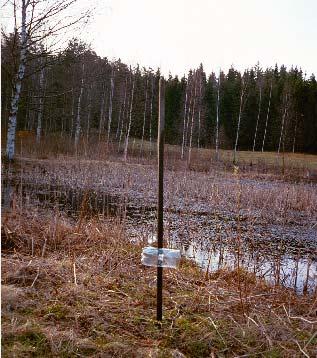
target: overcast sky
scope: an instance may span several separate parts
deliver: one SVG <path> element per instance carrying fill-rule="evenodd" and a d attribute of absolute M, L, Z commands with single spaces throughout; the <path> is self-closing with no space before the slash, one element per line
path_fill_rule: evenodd
<path fill-rule="evenodd" d="M 304 72 L 317 74 L 317 0 L 172 0 L 79 0 L 75 7 L 77 11 L 97 4 L 94 17 L 89 26 L 73 34 L 89 42 L 98 55 L 108 57 L 109 59 L 120 58 L 124 63 L 162 69 L 163 74 L 171 73 L 181 75 L 203 63 L 206 72 L 218 72 L 220 68 L 226 71 L 231 65 L 240 70 L 253 66 L 259 61 L 262 67 L 267 67 L 284 64 L 289 68 L 293 65 L 302 68 Z M 7 30 L 12 26 L 12 11 L 2 9 L 3 24 Z"/>
<path fill-rule="evenodd" d="M 160 66 L 163 72 L 181 75 L 202 62 L 207 73 L 221 69 L 227 70 L 232 64 L 240 70 L 255 65 L 258 60 L 263 67 L 285 64 L 288 68 L 292 65 L 300 67 L 309 75 L 313 73 L 317 74 L 317 0 L 152 0 L 106 0 L 98 10 L 87 37 L 98 54 L 112 58 L 120 57 L 123 62 L 154 68 Z"/>

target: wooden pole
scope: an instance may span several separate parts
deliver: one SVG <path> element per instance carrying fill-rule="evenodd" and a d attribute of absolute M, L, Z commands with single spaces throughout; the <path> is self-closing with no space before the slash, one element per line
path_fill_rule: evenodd
<path fill-rule="evenodd" d="M 158 133 L 158 197 L 158 221 L 157 230 L 158 250 L 163 249 L 163 175 L 164 153 L 164 133 L 165 111 L 165 96 L 164 79 L 161 77 L 159 81 L 159 110 Z M 163 276 L 163 268 L 158 266 L 157 269 L 157 321 L 160 322 L 162 321 L 162 298 Z M 160 259 L 158 256 L 158 262 Z"/>

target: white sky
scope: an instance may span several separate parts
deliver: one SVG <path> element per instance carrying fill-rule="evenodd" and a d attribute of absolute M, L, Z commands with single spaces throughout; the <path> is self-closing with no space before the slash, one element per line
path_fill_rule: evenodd
<path fill-rule="evenodd" d="M 254 65 L 258 62 L 264 67 L 284 64 L 288 67 L 296 65 L 309 75 L 313 73 L 317 74 L 317 0 L 168 0 L 104 0 L 98 10 L 87 36 L 98 55 L 114 58 L 120 58 L 124 62 L 131 64 L 138 63 L 142 66 L 156 68 L 160 66 L 163 72 L 182 75 L 202 62 L 207 73 L 213 70 L 218 72 L 220 67 L 226 71 L 232 64 L 241 70 Z"/>
<path fill-rule="evenodd" d="M 95 15 L 88 28 L 84 27 L 73 35 L 88 41 L 98 55 L 107 57 L 111 59 L 120 58 L 124 63 L 161 69 L 164 74 L 172 73 L 182 75 L 202 63 L 208 75 L 211 71 L 218 72 L 220 68 L 226 71 L 231 65 L 240 70 L 253 66 L 259 61 L 262 67 L 285 64 L 288 68 L 292 65 L 302 68 L 304 72 L 317 74 L 317 0 L 138 0 L 77 0 L 75 11 L 90 7 L 96 6 Z M 2 8 L 2 25 L 7 29 L 12 26 L 12 12 Z M 8 3 L 4 0 L 0 0 L 1 3 Z"/>

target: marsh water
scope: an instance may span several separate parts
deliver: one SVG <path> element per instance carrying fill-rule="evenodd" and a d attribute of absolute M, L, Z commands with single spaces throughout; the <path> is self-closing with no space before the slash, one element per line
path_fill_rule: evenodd
<path fill-rule="evenodd" d="M 218 212 L 192 212 L 189 208 L 177 210 L 166 208 L 164 215 L 164 235 L 167 246 L 171 248 L 179 248 L 183 256 L 187 257 L 193 260 L 203 269 L 209 272 L 213 272 L 220 269 L 231 269 L 242 267 L 275 285 L 282 285 L 293 288 L 298 293 L 313 293 L 317 287 L 317 232 L 316 228 L 297 226 L 266 224 L 257 224 L 249 220 L 242 219 L 230 213 Z M 26 205 L 30 202 L 46 207 L 54 208 L 65 212 L 76 219 L 80 215 L 90 216 L 97 215 L 101 218 L 115 218 L 123 223 L 129 237 L 135 241 L 142 241 L 145 246 L 155 244 L 156 222 L 156 205 L 144 205 L 141 200 L 132 199 L 124 195 L 110 195 L 106 193 L 55 186 L 38 186 L 30 183 L 26 184 L 21 184 L 3 180 L 2 187 L 2 210 L 10 210 L 13 200 L 21 200 L 21 205 Z"/>

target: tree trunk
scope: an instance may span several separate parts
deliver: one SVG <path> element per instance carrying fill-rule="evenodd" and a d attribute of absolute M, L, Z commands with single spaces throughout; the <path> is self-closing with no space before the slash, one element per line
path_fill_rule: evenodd
<path fill-rule="evenodd" d="M 185 137 L 184 144 L 184 155 L 187 146 L 188 134 L 189 126 L 191 115 L 193 111 L 193 105 L 192 107 L 193 99 L 193 95 L 194 89 L 196 85 L 195 83 L 195 79 L 193 79 L 192 82 L 193 83 L 191 88 L 190 95 L 189 108 L 188 106 L 187 120 L 185 128 L 184 139 Z"/>
<path fill-rule="evenodd" d="M 200 76 L 199 91 L 199 104 L 198 121 L 198 134 L 197 147 L 200 148 L 200 139 L 201 123 L 201 100 L 202 84 L 201 74 L 200 72 Z"/>
<path fill-rule="evenodd" d="M 196 102 L 197 86 L 197 73 L 196 71 L 194 82 L 194 96 L 193 103 L 191 120 L 190 137 L 189 149 L 188 158 L 188 166 L 190 165 L 191 157 L 192 142 L 193 132 L 194 121 L 195 111 Z"/>
<path fill-rule="evenodd" d="M 239 112 L 237 128 L 235 144 L 234 151 L 234 155 L 233 162 L 235 165 L 236 161 L 236 156 L 238 141 L 239 137 L 239 133 L 241 120 L 242 108 L 244 92 L 244 84 L 242 79 L 242 85 L 240 99 L 240 103 Z"/>
<path fill-rule="evenodd" d="M 76 124 L 75 135 L 74 141 L 76 150 L 77 152 L 77 148 L 80 136 L 81 128 L 81 102 L 83 93 L 84 85 L 84 64 L 82 64 L 82 76 L 81 83 L 80 94 L 78 99 L 77 110 Z"/>
<path fill-rule="evenodd" d="M 219 158 L 219 151 L 218 153 L 219 147 L 219 116 L 220 98 L 220 73 L 222 72 L 219 72 L 218 84 L 217 95 L 217 101 L 216 118 L 216 160 L 220 159 Z"/>
<path fill-rule="evenodd" d="M 258 127 L 259 121 L 261 109 L 262 92 L 262 88 L 260 84 L 260 86 L 259 103 L 257 119 L 255 131 L 253 144 L 253 148 L 252 150 L 254 153 L 255 149 L 256 142 Z"/>
<path fill-rule="evenodd" d="M 128 75 L 126 78 L 125 89 L 123 105 L 122 113 L 121 118 L 122 116 L 121 125 L 120 134 L 119 138 L 118 147 L 118 153 L 120 150 L 122 137 L 124 124 L 124 120 L 126 111 L 126 103 L 127 93 L 128 79 Z"/>
<path fill-rule="evenodd" d="M 99 133 L 98 138 L 100 142 L 102 129 L 103 128 L 104 116 L 104 111 L 105 93 L 105 87 L 103 83 L 102 94 L 101 105 L 100 110 L 99 127 Z"/>
<path fill-rule="evenodd" d="M 279 140 L 278 151 L 278 155 L 280 152 L 281 145 L 284 129 L 285 119 L 286 119 L 288 107 L 288 95 L 286 94 L 284 110 L 282 118 L 281 128 Z"/>
<path fill-rule="evenodd" d="M 18 71 L 14 85 L 14 89 L 12 98 L 11 103 L 10 115 L 9 115 L 7 136 L 6 153 L 7 157 L 10 161 L 14 159 L 15 151 L 15 144 L 17 121 L 17 116 L 18 108 L 21 92 L 22 83 L 25 73 L 26 60 L 27 44 L 26 21 L 26 13 L 27 7 L 29 3 L 24 0 L 22 0 L 22 15 L 21 34 L 21 38 L 20 61 Z"/>
<path fill-rule="evenodd" d="M 114 72 L 114 68 L 112 69 L 111 80 L 111 85 L 109 97 L 109 108 L 108 125 L 107 143 L 108 146 L 109 142 L 111 128 L 112 116 L 112 104 L 113 100 L 114 84 L 114 76 L 115 76 Z"/>
<path fill-rule="evenodd" d="M 153 110 L 153 105 L 154 87 L 154 79 L 152 76 L 151 87 L 151 94 L 150 111 L 150 118 L 149 129 L 149 133 L 150 151 L 150 157 L 152 154 L 152 128 Z"/>
<path fill-rule="evenodd" d="M 142 154 L 143 145 L 145 129 L 146 114 L 147 106 L 147 90 L 148 82 L 148 78 L 146 78 L 145 95 L 144 113 L 143 117 L 143 121 L 142 136 L 140 150 L 139 156 L 143 155 Z"/>
<path fill-rule="evenodd" d="M 296 121 L 295 126 L 294 132 L 293 143 L 292 148 L 292 152 L 295 153 L 295 144 L 296 140 L 297 126 L 297 114 L 295 120 Z"/>
<path fill-rule="evenodd" d="M 132 116 L 133 102 L 134 92 L 135 82 L 135 78 L 133 78 L 132 87 L 131 100 L 130 104 L 129 121 L 128 129 L 127 131 L 125 143 L 124 156 L 124 161 L 127 161 L 127 157 L 128 147 L 130 132 L 131 128 Z"/>
<path fill-rule="evenodd" d="M 39 101 L 39 110 L 38 114 L 37 123 L 36 140 L 39 144 L 41 139 L 42 123 L 44 106 L 45 84 L 44 86 L 45 74 L 45 69 L 41 60 L 41 65 L 42 67 L 40 72 L 39 89 L 40 96 Z"/>
<path fill-rule="evenodd" d="M 92 106 L 91 99 L 92 86 L 90 86 L 88 90 L 88 108 L 87 121 L 86 136 L 87 144 L 89 140 L 90 129 L 90 125 L 91 111 Z"/>
<path fill-rule="evenodd" d="M 187 112 L 187 108 L 188 90 L 188 84 L 189 86 L 188 82 L 186 87 L 185 94 L 185 99 L 184 110 L 183 127 L 183 135 L 182 142 L 181 155 L 181 159 L 185 158 L 184 157 L 184 153 L 185 137 L 186 117 Z"/>
<path fill-rule="evenodd" d="M 267 129 L 268 121 L 270 110 L 271 99 L 272 91 L 272 85 L 273 81 L 272 79 L 270 89 L 269 100 L 267 112 L 265 127 L 264 135 L 262 145 L 262 152 L 264 151 L 264 147 L 266 138 Z"/>

